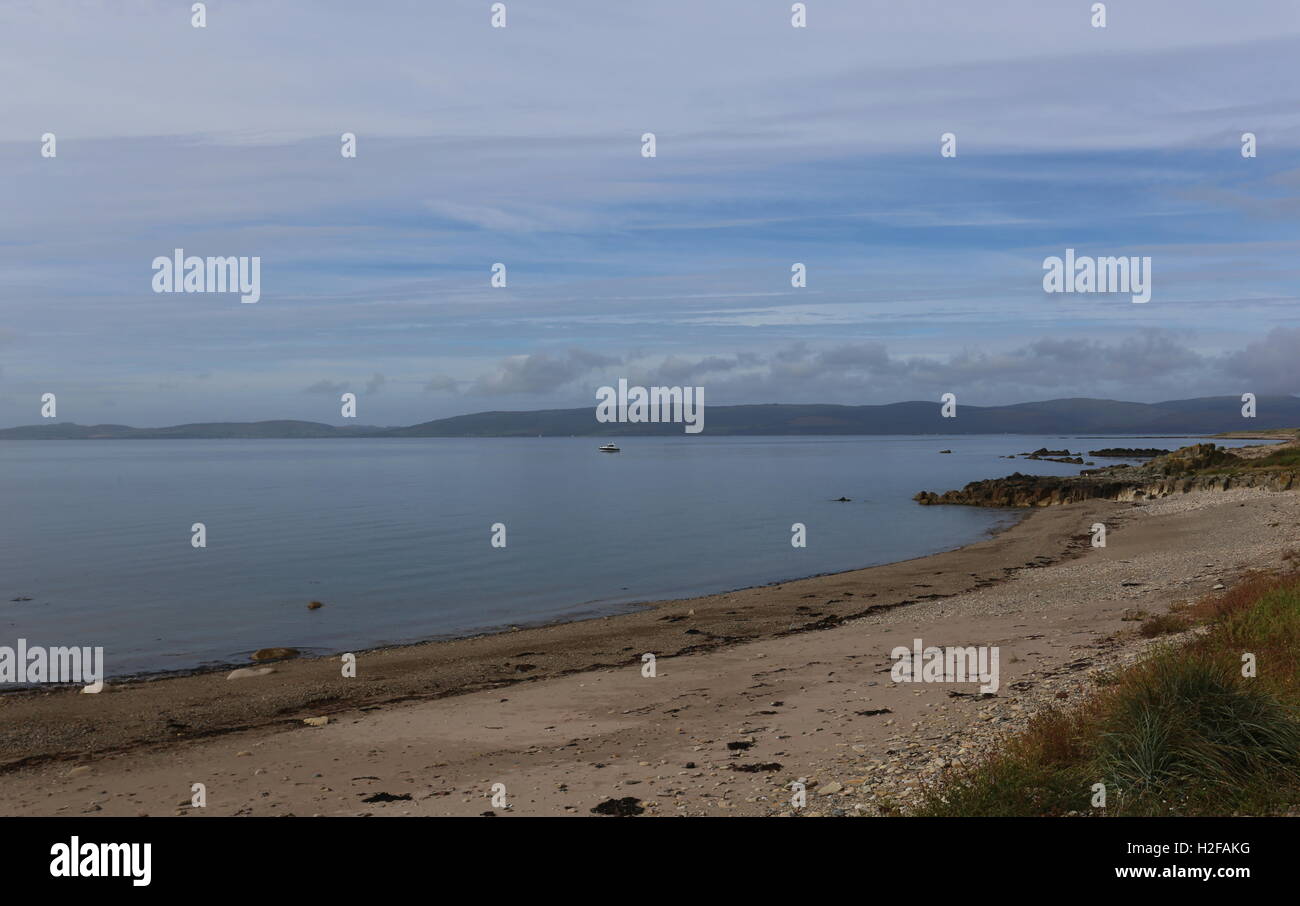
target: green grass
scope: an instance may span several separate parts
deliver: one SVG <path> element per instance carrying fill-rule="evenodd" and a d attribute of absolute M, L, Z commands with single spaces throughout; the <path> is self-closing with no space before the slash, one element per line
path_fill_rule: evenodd
<path fill-rule="evenodd" d="M 1244 460 L 1243 464 L 1246 468 L 1255 469 L 1293 469 L 1300 468 L 1300 447 L 1289 447 L 1275 451 L 1267 456 L 1251 460 Z"/>
<path fill-rule="evenodd" d="M 1035 718 L 1025 732 L 1011 739 L 996 755 L 977 766 L 950 771 L 928 789 L 916 813 L 926 815 L 1031 816 L 1076 814 L 1137 815 L 1277 814 L 1300 806 L 1300 576 L 1259 577 L 1177 615 L 1184 626 L 1193 620 L 1209 624 L 1208 631 L 1187 644 L 1165 647 L 1146 661 L 1115 674 L 1085 704 L 1069 711 L 1051 710 Z M 1242 654 L 1254 654 L 1258 676 L 1242 677 Z M 1106 784 L 1106 808 L 1091 807 L 1095 783 Z"/>
<path fill-rule="evenodd" d="M 1213 475 L 1238 474 L 1244 471 L 1293 471 L 1300 470 L 1300 446 L 1282 448 L 1267 455 L 1253 459 L 1240 459 L 1232 462 L 1214 465 L 1198 470 L 1197 474 Z"/>
<path fill-rule="evenodd" d="M 1281 440 L 1294 439 L 1300 439 L 1300 429 L 1268 429 L 1261 431 L 1245 431 L 1223 432 L 1210 436 L 1217 438 L 1233 439 L 1240 438 L 1252 439 L 1257 438 L 1275 438 Z"/>
<path fill-rule="evenodd" d="M 1150 617 L 1143 622 L 1139 631 L 1144 638 L 1151 638 L 1161 635 L 1178 633 L 1187 630 L 1190 624 L 1187 619 L 1178 614 L 1166 613 Z"/>

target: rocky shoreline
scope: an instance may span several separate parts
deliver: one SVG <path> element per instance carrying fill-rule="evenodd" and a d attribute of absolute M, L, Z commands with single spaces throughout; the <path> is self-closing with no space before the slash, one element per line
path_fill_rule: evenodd
<path fill-rule="evenodd" d="M 947 504 L 992 507 L 1040 507 L 1100 499 L 1127 502 L 1160 498 L 1197 491 L 1222 491 L 1241 488 L 1256 488 L 1273 491 L 1282 491 L 1300 488 L 1300 468 L 1266 467 L 1267 460 L 1256 456 L 1241 455 L 1210 443 L 1184 447 L 1140 465 L 1120 465 L 1084 470 L 1077 476 L 1026 475 L 1018 472 L 1006 477 L 972 482 L 961 489 L 940 493 L 921 491 L 912 498 L 922 505 Z M 1295 441 L 1268 448 L 1272 452 L 1296 448 Z"/>

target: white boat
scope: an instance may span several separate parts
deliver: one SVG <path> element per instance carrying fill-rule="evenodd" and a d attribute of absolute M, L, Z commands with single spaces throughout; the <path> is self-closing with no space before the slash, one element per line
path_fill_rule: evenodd
<path fill-rule="evenodd" d="M 612 442 L 601 445 L 597 449 L 602 452 L 613 453 L 620 452 L 620 448 L 615 443 Z"/>

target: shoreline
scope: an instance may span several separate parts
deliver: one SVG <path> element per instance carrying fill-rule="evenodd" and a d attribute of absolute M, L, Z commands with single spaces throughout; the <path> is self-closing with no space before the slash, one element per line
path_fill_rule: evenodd
<path fill-rule="evenodd" d="M 68 686 L 13 689 L 0 694 L 2 772 L 46 761 L 87 757 L 274 726 L 293 727 L 297 713 L 325 714 L 353 708 L 462 695 L 486 688 L 505 687 L 639 661 L 643 651 L 665 657 L 700 654 L 751 641 L 831 628 L 853 619 L 1001 583 L 1015 570 L 1051 564 L 1087 548 L 1090 515 L 1059 507 L 1013 514 L 1020 518 L 965 546 L 901 561 L 686 598 L 639 602 L 628 612 L 357 650 L 357 678 L 342 678 L 339 653 L 284 660 L 225 664 L 174 672 L 150 672 L 112 678 L 95 697 Z M 233 669 L 272 668 L 262 676 L 226 679 Z M 1097 500 L 1089 511 L 1122 512 L 1126 505 Z"/>
<path fill-rule="evenodd" d="M 892 565 L 961 549 L 1009 530 L 1029 515 L 1022 505 L 987 505 L 1003 512 L 1011 521 L 982 530 L 980 538 L 960 547 L 876 565 L 797 576 L 756 585 L 748 585 L 676 598 L 655 598 L 616 602 L 582 602 L 559 616 L 537 620 L 510 621 L 459 631 L 412 637 L 404 640 L 344 649 L 331 646 L 305 646 L 310 651 L 295 658 L 304 661 L 338 657 L 344 651 L 358 655 L 469 639 L 627 615 L 673 603 L 705 599 L 742 592 Z M 278 662 L 234 659 L 239 655 L 232 654 L 225 658 L 209 660 L 191 667 L 135 670 L 105 678 L 105 682 L 120 684 L 152 682 L 213 674 Z M 0 702 L 7 696 L 68 688 L 48 685 L 42 686 L 0 685 Z M 1276 443 L 1249 446 L 1244 449 L 1260 449 L 1286 445 L 1287 439 L 1268 432 L 1257 434 L 1241 433 L 1231 439 L 1269 439 Z M 1194 436 L 1209 438 L 1229 435 L 1123 435 L 1132 439 L 1155 439 Z M 1042 481 L 1074 481 L 1074 476 L 1049 476 L 1037 478 Z M 1078 439 L 1101 439 L 1115 435 L 1078 435 Z M 940 502 L 960 505 L 965 502 L 951 500 L 922 502 Z M 261 440 L 275 438 L 212 438 Z M 928 492 L 921 492 L 914 500 L 924 495 L 938 497 Z M 966 435 L 937 435 L 958 438 Z M 984 483 L 1001 481 L 988 478 Z"/>
<path fill-rule="evenodd" d="M 802 575 L 756 585 L 744 585 L 709 593 L 670 598 L 656 598 L 615 603 L 587 602 L 561 616 L 537 621 L 508 622 L 457 633 L 439 634 L 404 641 L 300 655 L 291 658 L 256 661 L 223 660 L 206 662 L 195 667 L 139 671 L 105 677 L 104 683 L 123 684 L 145 683 L 228 672 L 238 669 L 281 664 L 290 661 L 315 661 L 338 658 L 345 652 L 359 656 L 519 632 L 544 629 L 575 623 L 628 616 L 658 607 L 740 593 L 907 563 L 946 553 L 955 552 L 1008 531 L 1026 519 L 1033 512 L 1022 508 L 1003 508 L 1010 521 L 981 530 L 980 537 L 964 545 L 887 563 Z M 40 685 L 0 685 L 0 702 L 8 695 L 45 692 L 79 692 L 81 687 L 75 684 L 46 684 Z"/>
<path fill-rule="evenodd" d="M 331 654 L 205 666 L 189 670 L 116 677 L 98 695 L 86 696 L 75 686 L 14 689 L 0 696 L 2 772 L 48 760 L 80 758 L 267 727 L 291 728 L 303 714 L 317 717 L 361 707 L 377 708 L 400 702 L 437 699 L 639 663 L 643 652 L 666 658 L 707 653 L 742 644 L 833 628 L 900 608 L 974 592 L 1002 583 L 1022 570 L 1049 566 L 1088 552 L 1092 523 L 1101 520 L 1112 530 L 1124 525 L 1137 500 L 1092 497 L 1048 507 L 1010 508 L 1007 515 L 1021 518 L 986 531 L 985 537 L 958 548 L 891 563 L 684 598 L 629 603 L 627 611 L 576 619 L 561 618 L 525 628 L 511 624 L 499 630 Z M 342 664 L 347 653 L 355 656 L 355 673 L 349 677 Z"/>
<path fill-rule="evenodd" d="M 0 792 L 0 814 L 233 816 L 584 815 L 630 799 L 644 815 L 842 816 L 903 815 L 946 769 L 978 762 L 1045 709 L 1083 704 L 1120 668 L 1181 637 L 1142 638 L 1141 621 L 1227 588 L 1257 570 L 1288 568 L 1300 526 L 1300 494 L 1236 488 L 1133 503 L 1081 503 L 1043 509 L 996 538 L 916 561 L 677 603 L 641 614 L 362 657 L 350 689 L 322 674 L 338 662 L 286 663 L 283 672 L 249 680 L 186 678 L 122 687 L 101 695 L 33 695 L 41 719 L 19 714 L 5 701 L 4 735 L 20 717 L 28 751 L 83 750 L 10 762 Z M 1000 686 L 992 696 L 978 694 L 980 684 L 892 682 L 890 652 L 919 638 L 932 645 L 992 645 L 1002 650 Z M 1094 518 L 1111 528 L 1106 548 L 1092 548 L 1085 530 Z M 791 806 L 791 783 L 807 781 L 807 806 Z M 657 676 L 644 676 L 639 653 L 657 653 Z M 192 783 L 209 788 L 205 808 L 190 803 Z M 490 801 L 497 783 L 509 790 L 506 805 Z M 222 716 L 243 719 L 244 727 L 220 724 Z"/>

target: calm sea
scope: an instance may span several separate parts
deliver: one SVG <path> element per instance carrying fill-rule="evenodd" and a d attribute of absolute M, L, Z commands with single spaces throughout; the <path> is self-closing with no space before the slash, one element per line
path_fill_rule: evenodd
<path fill-rule="evenodd" d="M 1079 451 L 1117 445 L 1175 447 L 1196 439 L 1125 440 L 1049 436 L 748 438 L 620 438 L 621 454 L 601 454 L 592 438 L 500 439 L 81 441 L 0 443 L 0 645 L 103 645 L 110 676 L 244 660 L 256 648 L 285 645 L 311 652 L 339 651 L 624 610 L 634 602 L 712 592 L 911 558 L 969 543 L 1016 517 L 1005 512 L 959 507 L 921 507 L 909 499 L 917 490 L 943 490 L 1016 471 L 1074 475 L 1079 467 L 998 458 L 1044 446 Z M 791 547 L 791 525 L 807 526 L 807 548 Z M 191 525 L 206 524 L 207 548 L 191 546 Z M 506 548 L 490 545 L 493 523 L 506 525 Z"/>

